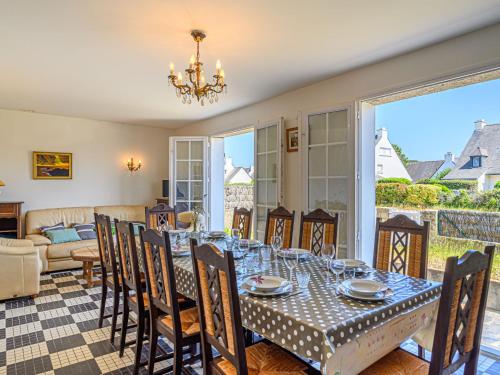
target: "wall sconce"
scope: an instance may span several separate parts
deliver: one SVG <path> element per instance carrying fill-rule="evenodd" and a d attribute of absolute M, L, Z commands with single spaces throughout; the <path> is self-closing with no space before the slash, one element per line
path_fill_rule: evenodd
<path fill-rule="evenodd" d="M 127 162 L 127 167 L 131 173 L 138 171 L 141 168 L 142 164 L 140 159 L 136 165 L 133 158 L 130 158 Z"/>

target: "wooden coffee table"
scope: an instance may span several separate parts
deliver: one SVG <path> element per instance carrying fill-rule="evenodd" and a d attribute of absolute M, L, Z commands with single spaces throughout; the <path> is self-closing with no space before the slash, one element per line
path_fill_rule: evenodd
<path fill-rule="evenodd" d="M 85 249 L 77 249 L 71 251 L 71 256 L 73 260 L 83 262 L 83 277 L 85 278 L 88 287 L 92 287 L 95 285 L 100 284 L 101 280 L 93 280 L 93 268 L 94 262 L 99 262 L 100 260 L 99 253 L 97 249 L 83 248 Z"/>

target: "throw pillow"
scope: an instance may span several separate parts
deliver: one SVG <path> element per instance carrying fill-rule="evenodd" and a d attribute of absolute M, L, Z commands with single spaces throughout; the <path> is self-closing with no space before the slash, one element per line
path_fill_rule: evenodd
<path fill-rule="evenodd" d="M 75 228 L 65 228 L 67 229 L 63 229 L 48 231 L 45 232 L 46 235 L 51 241 L 54 244 L 69 242 L 80 241 L 81 239 L 77 232 L 76 232 Z"/>
<path fill-rule="evenodd" d="M 65 229 L 64 223 L 62 222 L 59 223 L 54 225 L 48 226 L 44 226 L 40 227 L 40 229 L 41 233 L 45 235 L 46 232 L 49 231 L 56 230 L 60 230 Z"/>
<path fill-rule="evenodd" d="M 84 240 L 88 240 L 95 239 L 97 238 L 94 224 L 75 224 L 73 227 L 76 231 L 81 239 Z"/>

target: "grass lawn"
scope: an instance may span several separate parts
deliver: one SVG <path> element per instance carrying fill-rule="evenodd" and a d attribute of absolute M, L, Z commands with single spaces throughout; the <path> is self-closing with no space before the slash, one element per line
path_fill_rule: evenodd
<path fill-rule="evenodd" d="M 484 250 L 485 244 L 479 241 L 463 240 L 437 236 L 435 239 L 431 239 L 428 257 L 429 267 L 440 270 L 444 270 L 445 267 L 446 259 L 451 256 L 461 256 L 468 250 Z M 500 281 L 500 246 L 497 245 L 493 263 L 493 266 L 491 278 L 493 280 Z"/>

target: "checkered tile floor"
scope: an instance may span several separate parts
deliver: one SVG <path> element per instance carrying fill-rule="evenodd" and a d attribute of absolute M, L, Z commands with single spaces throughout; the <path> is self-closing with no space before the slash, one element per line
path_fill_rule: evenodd
<path fill-rule="evenodd" d="M 81 271 L 72 271 L 42 275 L 40 296 L 36 299 L 24 298 L 0 303 L 0 375 L 9 374 L 69 374 L 73 375 L 86 374 L 128 374 L 132 372 L 133 354 L 133 347 L 128 347 L 123 357 L 119 357 L 116 349 L 109 341 L 110 333 L 109 320 L 101 330 L 97 326 L 101 287 L 87 288 L 81 276 Z M 481 356 L 478 375 L 500 375 L 500 362 Z M 201 374 L 202 370 L 198 364 L 188 369 L 194 374 Z M 402 346 L 407 350 L 416 352 L 416 346 L 409 342 Z M 155 364 L 155 370 L 170 365 L 169 360 Z M 165 341 L 160 344 L 165 351 L 170 351 L 169 344 Z M 146 343 L 143 352 L 144 360 L 149 350 Z M 134 338 L 131 333 L 127 340 Z"/>
<path fill-rule="evenodd" d="M 105 322 L 104 327 L 100 329 L 97 326 L 101 287 L 87 288 L 79 270 L 42 275 L 40 296 L 35 299 L 23 298 L 0 303 L 0 375 L 9 374 L 72 374 L 131 374 L 134 357 L 133 346 L 127 348 L 122 358 L 118 357 L 117 349 L 110 342 L 110 321 Z M 172 363 L 168 360 L 155 364 L 155 371 Z M 194 374 L 202 374 L 199 364 L 188 369 Z M 172 351 L 166 341 L 159 344 L 165 351 Z M 143 352 L 144 361 L 149 350 L 146 343 Z M 127 341 L 135 337 L 132 333 L 127 337 Z M 117 332 L 116 343 L 118 344 L 119 336 Z M 111 299 L 107 305 L 111 306 Z M 141 368 L 141 373 L 146 371 Z"/>

